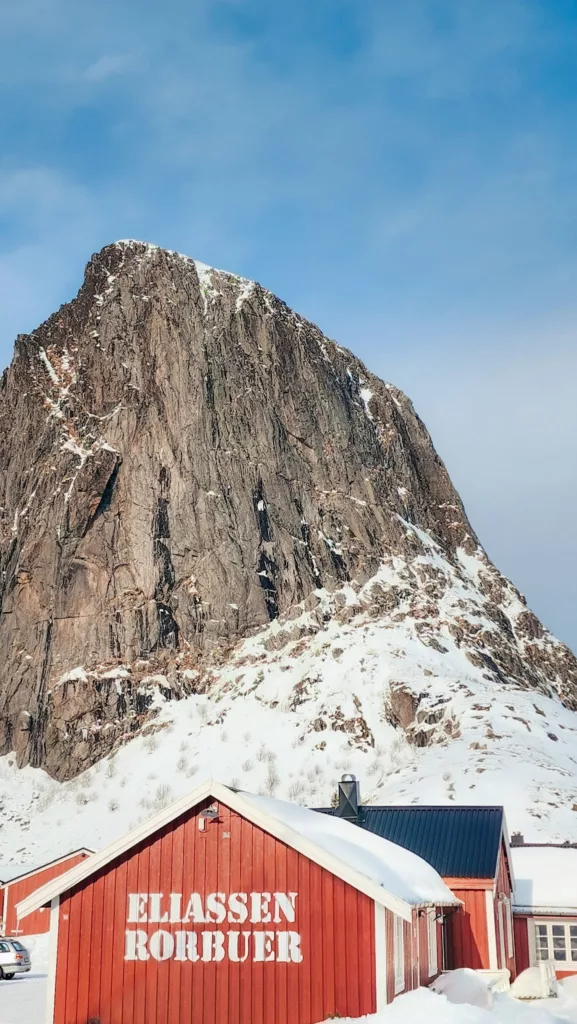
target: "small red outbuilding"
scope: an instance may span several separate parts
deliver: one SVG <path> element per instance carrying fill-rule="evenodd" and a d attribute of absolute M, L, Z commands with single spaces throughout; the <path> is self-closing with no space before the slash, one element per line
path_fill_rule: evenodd
<path fill-rule="evenodd" d="M 52 907 L 48 1021 L 58 1024 L 290 1024 L 313 1024 L 330 1016 L 359 1016 L 377 1011 L 398 994 L 436 976 L 440 969 L 439 906 L 455 906 L 458 901 L 431 867 L 414 854 L 342 820 L 278 801 L 236 792 L 213 781 L 202 786 L 114 844 L 24 900 L 17 909 L 22 918 L 47 904 Z"/>
<path fill-rule="evenodd" d="M 0 935 L 22 936 L 46 933 L 50 926 L 50 913 L 44 908 L 40 908 L 21 922 L 17 921 L 16 905 L 36 890 L 57 877 L 62 875 L 89 856 L 94 852 L 83 848 L 71 852 L 50 862 L 34 867 L 3 868 L 0 884 Z"/>

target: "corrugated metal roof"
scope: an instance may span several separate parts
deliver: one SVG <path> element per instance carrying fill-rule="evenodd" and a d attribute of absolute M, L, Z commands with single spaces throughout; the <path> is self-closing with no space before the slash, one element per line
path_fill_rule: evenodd
<path fill-rule="evenodd" d="M 413 852 L 431 864 L 443 878 L 491 878 L 495 876 L 504 821 L 503 807 L 400 806 L 365 806 L 360 807 L 360 826 Z M 335 814 L 335 808 L 323 808 L 321 812 Z"/>

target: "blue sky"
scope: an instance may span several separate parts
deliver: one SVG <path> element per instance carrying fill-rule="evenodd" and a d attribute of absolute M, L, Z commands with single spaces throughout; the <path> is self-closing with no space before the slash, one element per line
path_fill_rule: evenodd
<path fill-rule="evenodd" d="M 490 554 L 554 631 L 577 647 L 577 535 L 573 526 L 577 487 L 575 380 L 577 376 L 577 8 L 573 0 L 314 0 L 103 0 L 90 5 L 73 0 L 20 0 L 0 5 L 0 365 L 9 363 L 15 335 L 31 329 L 76 291 L 89 255 L 117 237 L 146 239 L 259 280 L 363 358 L 370 368 L 406 389 L 427 424 Z"/>

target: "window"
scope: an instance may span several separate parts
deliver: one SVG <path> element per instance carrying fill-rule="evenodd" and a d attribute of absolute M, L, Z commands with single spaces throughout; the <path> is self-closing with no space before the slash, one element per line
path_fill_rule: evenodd
<path fill-rule="evenodd" d="M 0 953 L 8 953 L 10 952 L 10 948 L 7 942 L 0 942 Z"/>
<path fill-rule="evenodd" d="M 21 952 L 25 951 L 25 947 L 19 942 L 15 940 L 11 940 L 11 944 L 14 949 L 19 952 Z"/>
<path fill-rule="evenodd" d="M 567 960 L 566 949 L 566 942 L 565 925 L 552 925 L 553 951 L 553 958 L 557 961 L 561 961 L 565 962 Z"/>
<path fill-rule="evenodd" d="M 405 985 L 404 948 L 404 923 L 401 917 L 395 916 L 394 947 L 395 981 L 395 995 L 404 990 Z"/>
<path fill-rule="evenodd" d="M 577 963 L 577 924 L 561 923 L 547 923 L 535 923 L 535 956 L 537 961 L 552 959 L 559 963 Z"/>
<path fill-rule="evenodd" d="M 437 935 L 437 923 L 435 910 L 428 913 L 428 941 L 429 963 L 429 978 L 437 974 L 438 968 Z"/>
<path fill-rule="evenodd" d="M 549 955 L 548 930 L 548 925 L 537 924 L 535 928 L 536 956 L 536 961 L 549 960 Z"/>

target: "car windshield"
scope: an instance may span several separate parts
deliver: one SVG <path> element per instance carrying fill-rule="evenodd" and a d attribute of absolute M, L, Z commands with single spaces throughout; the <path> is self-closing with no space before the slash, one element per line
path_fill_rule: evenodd
<path fill-rule="evenodd" d="M 24 952 L 26 948 L 17 941 L 12 941 L 11 944 L 12 946 L 15 950 L 20 952 L 20 951 Z"/>

